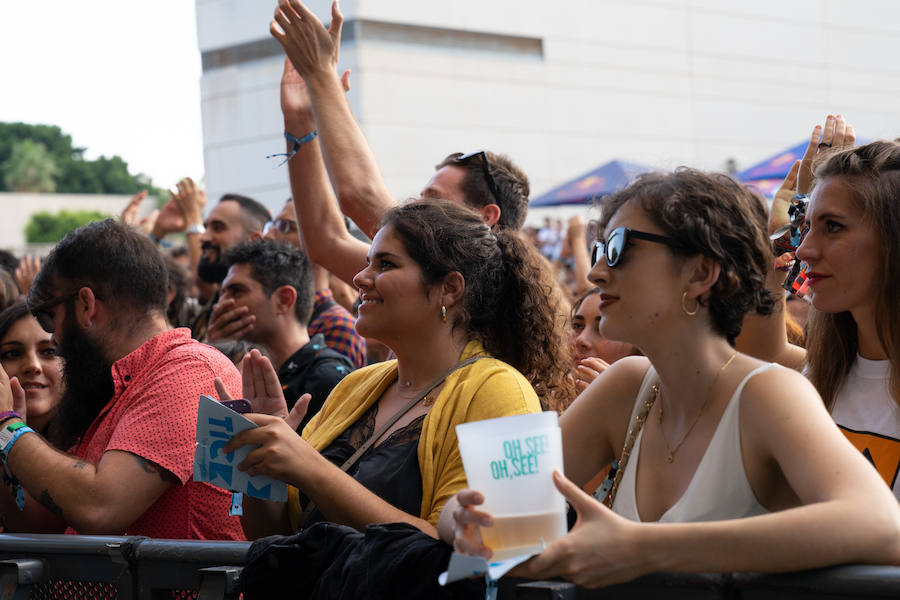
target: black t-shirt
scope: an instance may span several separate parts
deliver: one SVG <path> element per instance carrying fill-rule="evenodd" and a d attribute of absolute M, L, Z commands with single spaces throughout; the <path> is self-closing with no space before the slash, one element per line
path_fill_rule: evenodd
<path fill-rule="evenodd" d="M 278 377 L 282 386 L 289 411 L 303 393 L 310 393 L 312 397 L 309 404 L 307 412 L 298 429 L 299 433 L 314 415 L 320 410 L 331 391 L 347 374 L 354 370 L 351 361 L 342 354 L 327 347 L 321 334 L 317 334 L 286 361 L 278 371 Z"/>

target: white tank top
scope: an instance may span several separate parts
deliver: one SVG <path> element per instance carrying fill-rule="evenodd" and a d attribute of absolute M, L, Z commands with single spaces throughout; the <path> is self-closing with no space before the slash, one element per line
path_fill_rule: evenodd
<path fill-rule="evenodd" d="M 741 392 L 749 379 L 756 374 L 778 365 L 771 363 L 751 371 L 738 385 L 725 410 L 713 436 L 685 492 L 660 518 L 659 522 L 692 522 L 721 520 L 753 516 L 769 512 L 757 500 L 746 476 L 741 452 L 739 414 Z M 636 472 L 639 464 L 640 448 L 643 432 L 643 428 L 636 439 L 613 505 L 614 512 L 634 521 L 640 521 L 636 503 Z M 633 422 L 657 378 L 656 372 L 651 365 L 646 374 L 637 397 L 629 425 Z"/>

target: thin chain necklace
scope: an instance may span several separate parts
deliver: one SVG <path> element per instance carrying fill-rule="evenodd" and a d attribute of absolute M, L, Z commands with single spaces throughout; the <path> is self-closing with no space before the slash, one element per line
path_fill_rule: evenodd
<path fill-rule="evenodd" d="M 693 422 L 677 444 L 672 448 L 668 442 L 663 426 L 663 416 L 664 418 L 663 404 L 661 400 L 657 403 L 659 410 L 659 417 L 658 421 L 665 445 L 668 453 L 666 459 L 669 464 L 674 462 L 675 455 L 692 431 L 695 426 L 699 421 L 712 395 L 711 393 L 721 374 L 730 364 L 737 355 L 736 350 L 725 362 L 719 370 L 707 391 L 706 397 L 698 412 L 696 417 Z M 654 400 L 659 399 L 660 395 L 660 388 L 658 383 L 653 386 L 652 391 Z"/>

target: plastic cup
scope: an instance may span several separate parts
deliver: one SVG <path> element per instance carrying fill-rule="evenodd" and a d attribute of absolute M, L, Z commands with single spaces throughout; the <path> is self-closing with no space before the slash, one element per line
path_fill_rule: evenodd
<path fill-rule="evenodd" d="M 552 481 L 553 469 L 563 472 L 563 457 L 561 435 L 556 412 L 542 412 L 466 423 L 456 426 L 459 447 L 469 487 L 483 493 L 485 501 L 481 509 L 491 514 L 495 525 L 481 529 L 484 544 L 493 550 L 495 560 L 539 552 L 544 545 L 565 535 L 567 531 L 565 499 L 556 489 Z"/>

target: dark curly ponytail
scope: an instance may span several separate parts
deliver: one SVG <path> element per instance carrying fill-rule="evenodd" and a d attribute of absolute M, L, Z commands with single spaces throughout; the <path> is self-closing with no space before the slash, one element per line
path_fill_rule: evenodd
<path fill-rule="evenodd" d="M 452 326 L 465 328 L 471 337 L 479 340 L 492 355 L 519 370 L 531 383 L 545 408 L 556 409 L 557 405 L 573 397 L 570 383 L 567 379 L 569 356 L 564 320 L 559 307 L 560 300 L 551 271 L 535 249 L 515 232 L 503 230 L 495 234 L 475 212 L 448 201 L 420 200 L 393 209 L 385 215 L 382 225 L 391 227 L 412 259 L 421 266 L 425 285 L 435 285 L 451 272 L 460 272 L 466 283 L 465 301 Z"/>

